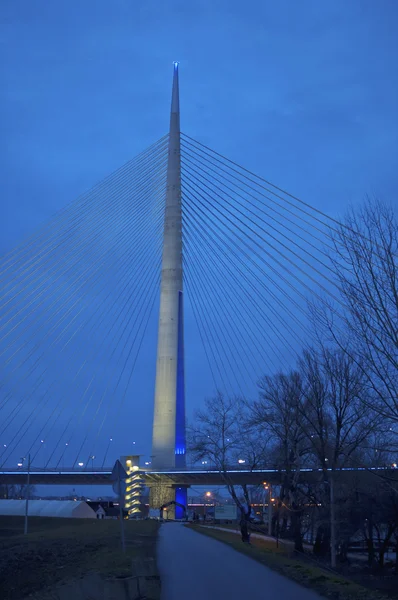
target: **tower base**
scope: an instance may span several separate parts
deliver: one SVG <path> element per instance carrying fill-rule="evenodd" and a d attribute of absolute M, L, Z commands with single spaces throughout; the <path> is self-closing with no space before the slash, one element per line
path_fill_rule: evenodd
<path fill-rule="evenodd" d="M 186 518 L 188 507 L 188 500 L 187 495 L 188 491 L 188 487 L 178 487 L 158 484 L 160 485 L 150 486 L 149 505 L 151 509 L 159 509 L 159 515 L 170 520 Z M 162 512 L 162 507 L 164 507 Z"/>

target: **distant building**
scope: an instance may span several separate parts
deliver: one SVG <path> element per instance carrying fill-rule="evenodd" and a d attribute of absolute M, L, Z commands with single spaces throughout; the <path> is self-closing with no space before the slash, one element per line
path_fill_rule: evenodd
<path fill-rule="evenodd" d="M 97 519 L 119 519 L 120 513 L 119 504 L 111 501 L 87 501 L 86 503 L 90 506 L 95 513 Z M 125 519 L 128 514 L 127 510 L 123 508 L 123 515 Z"/>
<path fill-rule="evenodd" d="M 29 500 L 29 516 L 68 518 L 96 518 L 96 513 L 86 502 L 69 500 Z M 11 500 L 0 500 L 0 515 L 5 516 L 25 516 L 26 500 Z"/>
<path fill-rule="evenodd" d="M 105 508 L 105 519 L 113 519 L 115 520 L 120 518 L 120 510 L 118 506 L 112 506 L 114 507 Z M 125 517 L 127 516 L 127 511 L 123 511 L 124 518 Z"/>
<path fill-rule="evenodd" d="M 104 519 L 106 515 L 106 511 L 102 503 L 98 502 L 88 501 L 86 503 L 88 504 L 95 513 L 97 519 Z"/>

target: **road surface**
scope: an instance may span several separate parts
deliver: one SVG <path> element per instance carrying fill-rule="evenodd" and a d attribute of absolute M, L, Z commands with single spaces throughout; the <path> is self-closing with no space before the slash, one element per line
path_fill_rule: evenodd
<path fill-rule="evenodd" d="M 178 523 L 166 523 L 160 527 L 158 550 L 158 562 L 162 586 L 161 600 L 264 600 L 268 598 L 303 600 L 322 600 L 319 595 L 293 582 L 223 543 L 189 529 Z"/>

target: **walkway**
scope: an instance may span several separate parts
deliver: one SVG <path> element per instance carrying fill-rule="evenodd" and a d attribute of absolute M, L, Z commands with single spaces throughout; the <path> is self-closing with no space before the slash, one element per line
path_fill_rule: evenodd
<path fill-rule="evenodd" d="M 220 542 L 189 529 L 178 523 L 168 523 L 161 526 L 158 550 L 158 561 L 162 584 L 162 593 L 161 600 L 240 600 L 244 599 L 259 600 L 266 598 L 275 598 L 301 600 L 320 600 L 320 596 L 280 575 L 266 567 Z"/>

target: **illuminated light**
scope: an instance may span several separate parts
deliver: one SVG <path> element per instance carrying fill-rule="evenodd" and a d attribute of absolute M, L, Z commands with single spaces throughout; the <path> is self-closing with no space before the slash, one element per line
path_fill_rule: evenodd
<path fill-rule="evenodd" d="M 206 496 L 209 497 L 211 497 L 211 492 L 206 492 Z"/>
<path fill-rule="evenodd" d="M 108 441 L 112 442 L 113 440 L 113 438 L 109 438 L 111 439 Z"/>
<path fill-rule="evenodd" d="M 5 444 L 2 445 L 5 447 L 7 447 L 7 445 Z"/>
<path fill-rule="evenodd" d="M 178 68 L 179 62 L 177 61 L 173 61 L 174 68 Z"/>
<path fill-rule="evenodd" d="M 239 459 L 238 462 L 240 464 L 244 464 L 246 461 L 243 459 Z"/>
<path fill-rule="evenodd" d="M 44 440 L 41 440 L 41 443 L 44 443 Z"/>
<path fill-rule="evenodd" d="M 79 462 L 78 465 L 79 466 L 81 467 L 85 464 L 83 462 Z"/>
<path fill-rule="evenodd" d="M 398 464 L 397 466 L 397 463 L 394 463 L 392 464 L 393 468 L 397 468 Z"/>
<path fill-rule="evenodd" d="M 132 470 L 136 470 L 134 471 L 139 470 L 139 466 L 134 466 L 133 465 Z"/>
<path fill-rule="evenodd" d="M 23 465 L 22 461 L 21 463 L 20 461 L 18 464 L 18 467 L 22 467 Z"/>
<path fill-rule="evenodd" d="M 68 446 L 70 444 L 66 443 L 65 445 Z"/>
<path fill-rule="evenodd" d="M 127 459 L 126 462 L 127 465 L 131 465 L 132 463 L 133 462 L 129 459 Z"/>
<path fill-rule="evenodd" d="M 271 502 L 275 502 L 275 498 L 271 498 Z"/>

